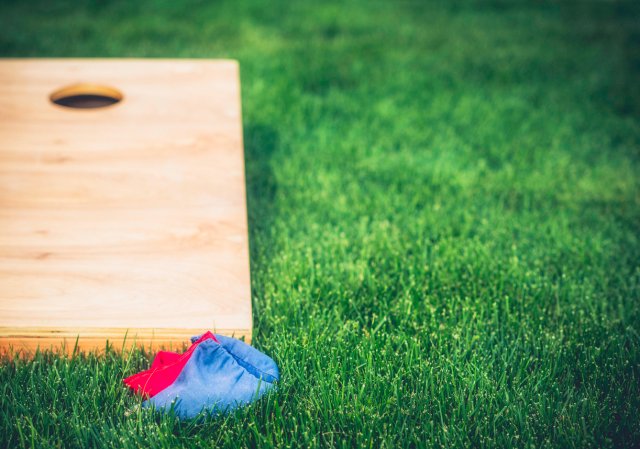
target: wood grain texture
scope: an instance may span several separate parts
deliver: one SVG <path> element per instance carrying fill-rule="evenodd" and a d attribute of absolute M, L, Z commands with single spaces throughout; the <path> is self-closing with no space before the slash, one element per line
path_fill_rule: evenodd
<path fill-rule="evenodd" d="M 182 345 L 190 335 L 210 328 L 250 340 L 252 327 L 243 149 L 238 66 L 234 61 L 181 60 L 4 60 L 0 60 L 0 350 L 13 346 L 29 350 L 42 343 L 50 347 L 80 336 L 79 344 L 83 349 L 104 348 L 107 338 L 117 346 L 128 336 L 129 343 Z M 113 87 L 123 93 L 123 101 L 101 109 L 72 109 L 53 104 L 48 98 L 54 91 L 80 82 Z"/>

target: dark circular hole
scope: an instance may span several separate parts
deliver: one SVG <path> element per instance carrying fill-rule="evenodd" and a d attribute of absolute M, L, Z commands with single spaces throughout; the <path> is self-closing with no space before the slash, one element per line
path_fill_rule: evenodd
<path fill-rule="evenodd" d="M 79 84 L 63 88 L 51 94 L 50 99 L 53 103 L 67 108 L 84 109 L 92 109 L 110 106 L 121 101 L 123 96 L 119 91 L 113 88 L 105 86 L 90 84 Z"/>
<path fill-rule="evenodd" d="M 100 95 L 84 94 L 79 95 L 74 95 L 58 99 L 53 101 L 56 104 L 67 107 L 72 108 L 87 109 L 105 107 L 119 102 L 120 100 L 110 97 Z"/>

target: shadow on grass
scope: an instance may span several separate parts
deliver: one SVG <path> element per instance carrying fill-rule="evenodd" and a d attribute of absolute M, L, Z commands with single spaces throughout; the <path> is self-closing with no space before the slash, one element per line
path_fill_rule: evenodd
<path fill-rule="evenodd" d="M 259 305 L 255 303 L 255 298 L 262 297 L 258 274 L 269 258 L 264 256 L 270 252 L 268 243 L 269 229 L 276 215 L 274 205 L 277 186 L 271 166 L 271 159 L 279 144 L 279 137 L 277 132 L 270 126 L 258 123 L 246 123 L 244 129 L 245 166 L 247 189 L 247 207 L 249 231 L 251 274 L 252 279 L 251 284 L 254 326 L 257 332 L 260 323 Z"/>

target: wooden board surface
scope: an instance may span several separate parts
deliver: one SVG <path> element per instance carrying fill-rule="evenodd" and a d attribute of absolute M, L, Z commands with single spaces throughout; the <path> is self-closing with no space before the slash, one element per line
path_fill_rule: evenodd
<path fill-rule="evenodd" d="M 191 335 L 210 329 L 250 340 L 252 327 L 245 187 L 238 64 L 233 61 L 182 60 L 0 59 L 0 350 L 74 345 L 78 336 L 81 349 L 104 348 L 107 339 L 116 347 L 126 343 L 182 346 Z M 122 102 L 100 109 L 70 109 L 51 103 L 49 96 L 58 89 L 79 83 L 90 83 L 115 88 L 123 94 Z"/>

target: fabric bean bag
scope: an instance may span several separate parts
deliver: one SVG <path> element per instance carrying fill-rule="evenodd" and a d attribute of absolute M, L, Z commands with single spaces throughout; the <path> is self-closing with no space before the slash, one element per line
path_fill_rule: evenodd
<path fill-rule="evenodd" d="M 143 403 L 143 407 L 153 407 L 161 411 L 173 410 L 180 418 L 193 418 L 204 410 L 214 413 L 224 413 L 255 401 L 272 388 L 279 378 L 279 371 L 275 362 L 269 357 L 252 347 L 239 340 L 208 332 L 192 339 L 193 345 L 183 354 L 164 351 L 158 353 L 149 369 L 124 379 L 124 383 L 135 392 L 147 398 Z"/>

